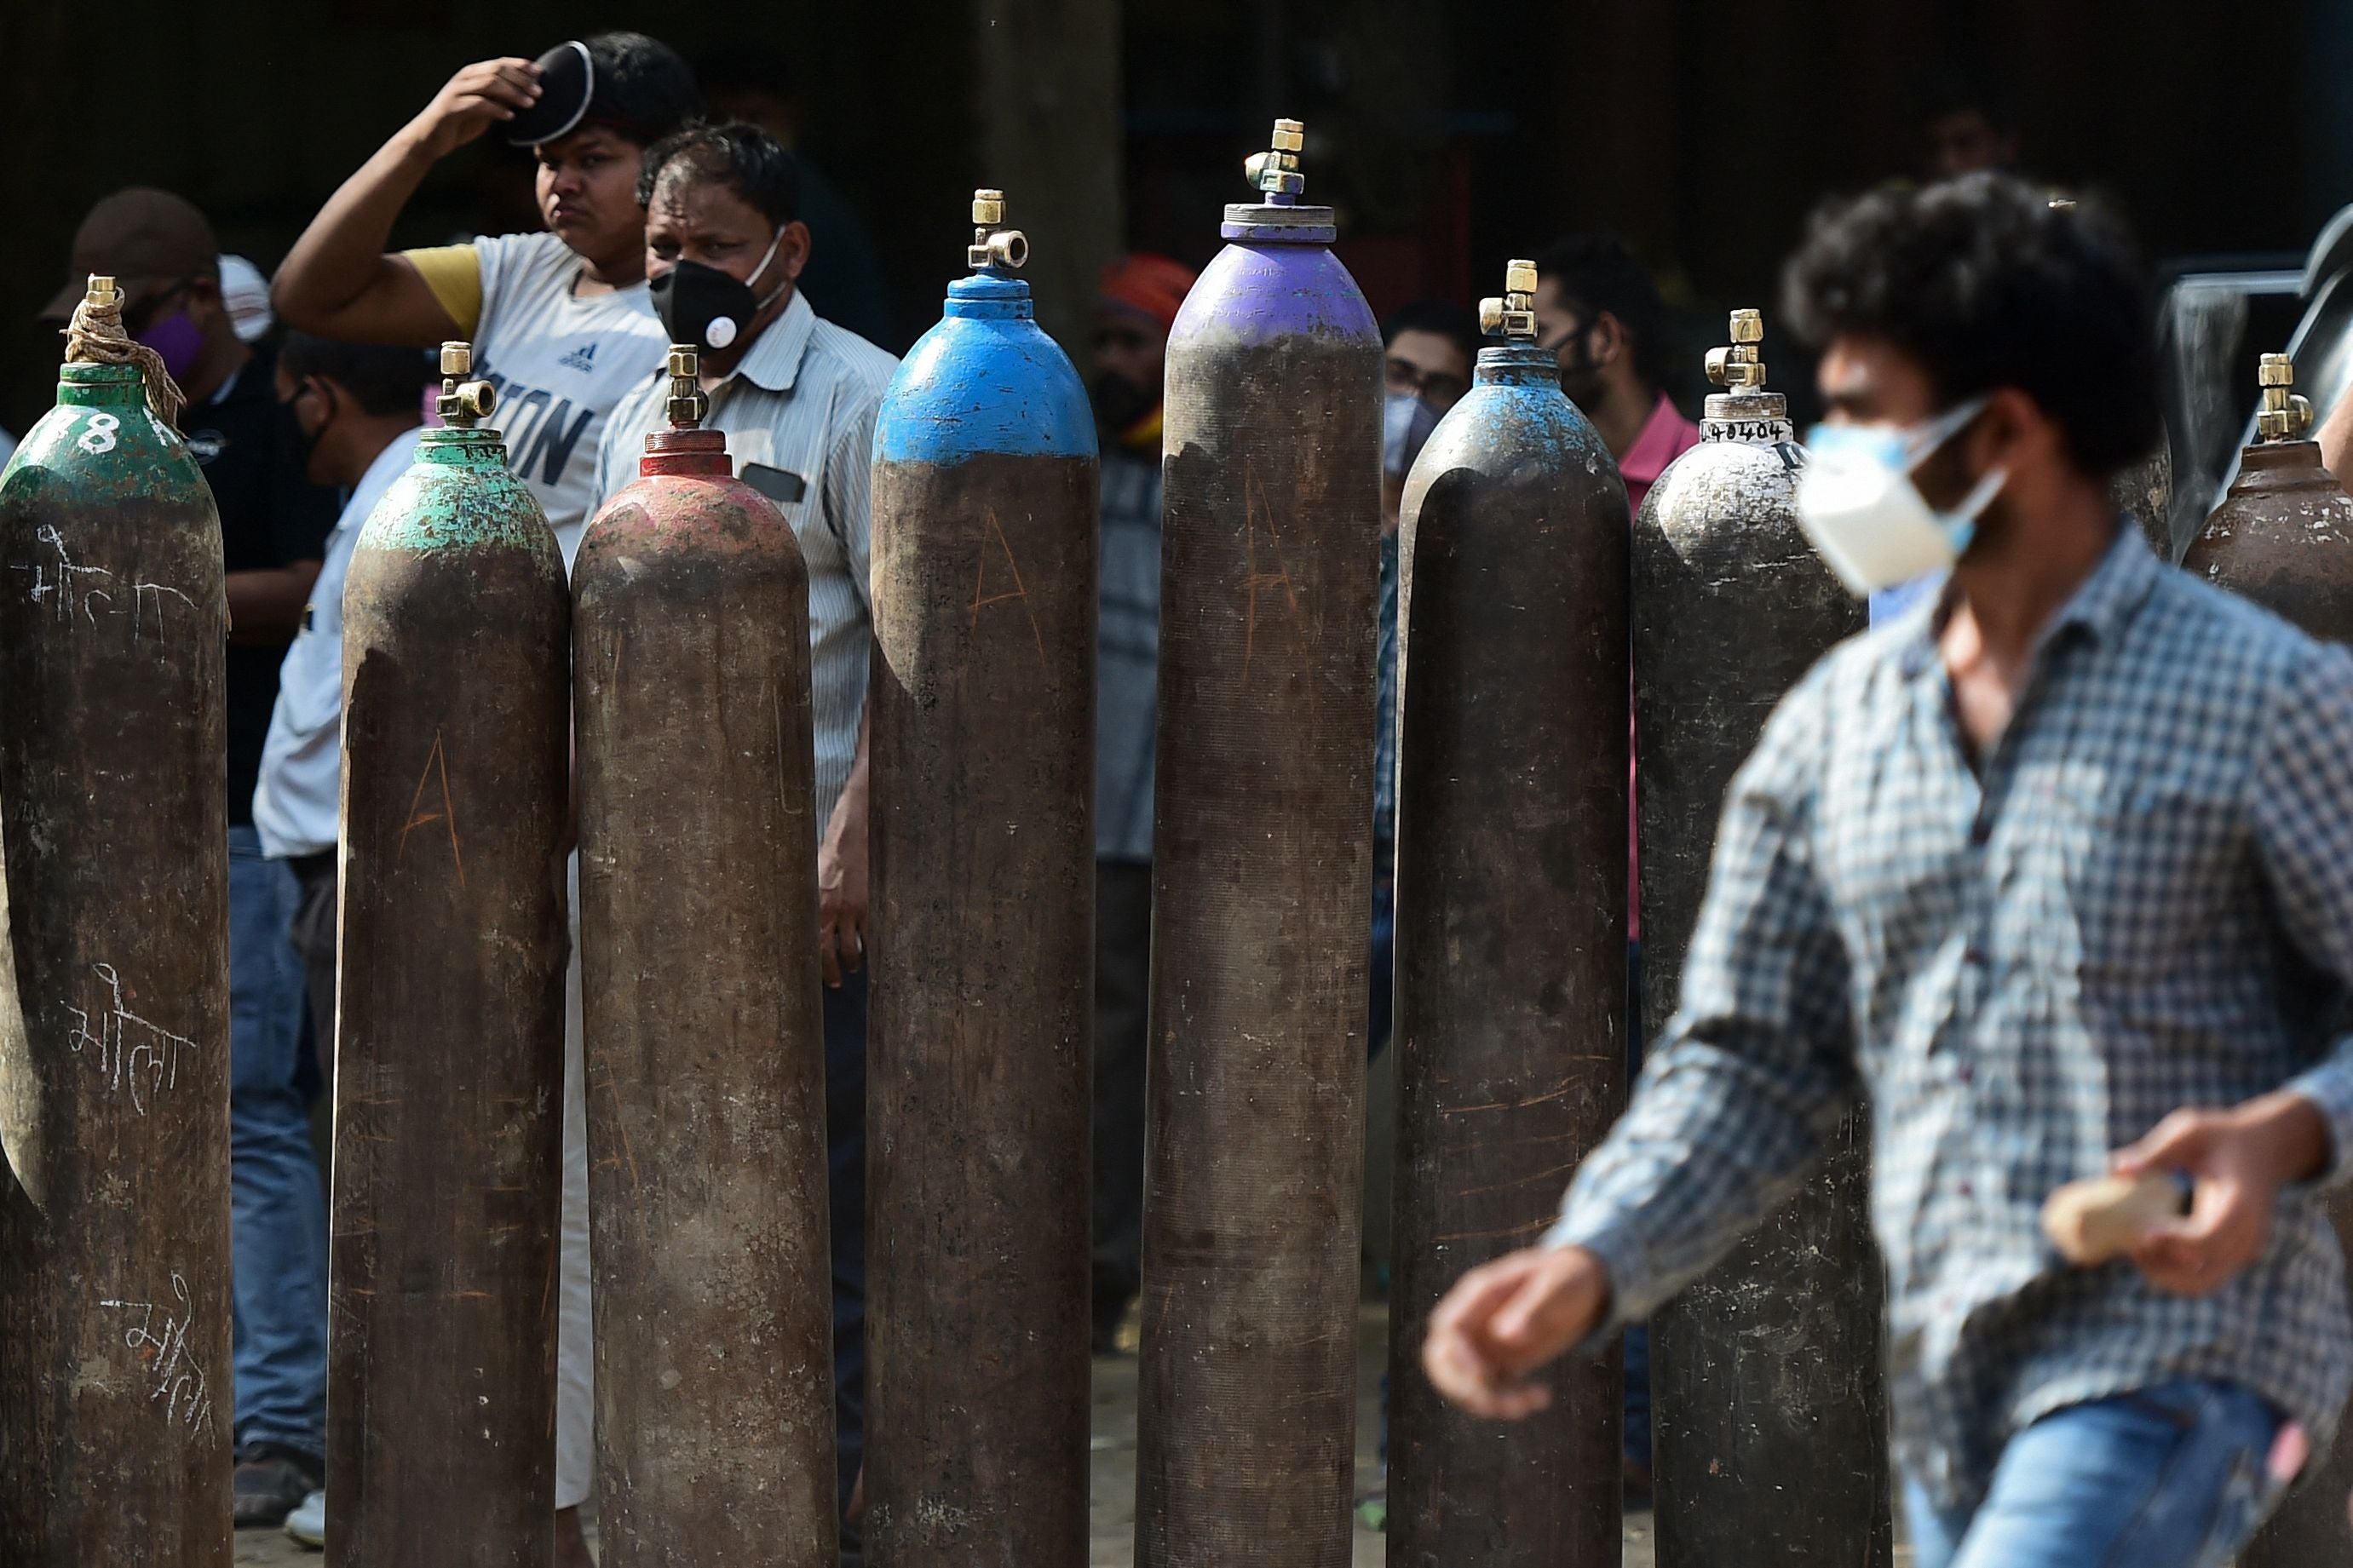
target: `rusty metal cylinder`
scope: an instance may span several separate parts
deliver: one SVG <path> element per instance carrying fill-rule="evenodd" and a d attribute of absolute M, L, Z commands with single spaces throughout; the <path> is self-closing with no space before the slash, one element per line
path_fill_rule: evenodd
<path fill-rule="evenodd" d="M 1094 853 L 1092 829 L 1097 458 L 1091 407 L 1072 365 L 1034 321 L 1029 286 L 1014 276 L 1025 242 L 1004 227 L 1001 194 L 977 194 L 972 275 L 950 284 L 943 319 L 913 347 L 886 390 L 878 417 L 873 471 L 872 891 L 875 935 L 869 1048 L 867 1560 L 878 1568 L 1083 1568 L 1088 1557 L 1090 1152 Z"/>
<path fill-rule="evenodd" d="M 2182 569 L 2273 611 L 2317 638 L 2353 645 L 2353 500 L 2322 464 L 2318 444 L 2307 437 L 2309 416 L 2291 389 L 2293 369 L 2284 354 L 2263 355 L 2263 405 L 2258 409 L 2259 440 L 2242 450 L 2240 469 L 2228 491 L 2182 559 Z M 2311 1568 L 2353 1562 L 2353 1529 L 2348 1528 L 2347 1496 L 2353 1491 L 2353 1427 L 2340 1426 L 2331 1451 L 2306 1473 L 2238 1560 L 2242 1568 Z M 2353 1253 L 2353 1199 L 2340 1190 L 2325 1198 L 2340 1243 Z"/>
<path fill-rule="evenodd" d="M 1533 343 L 1533 265 L 1515 262 L 1507 294 L 1488 311 L 1504 341 L 1480 351 L 1472 390 L 1438 424 L 1407 482 L 1402 507 L 1396 1032 L 1398 1108 L 1394 1207 L 1388 1538 L 1396 1561 L 1534 1568 L 1615 1562 L 1620 1551 L 1620 1369 L 1616 1352 L 1562 1363 L 1549 1408 L 1519 1424 L 1479 1421 L 1445 1404 L 1419 1361 L 1431 1310 L 1466 1270 L 1537 1240 L 1556 1217 L 1567 1178 L 1623 1107 L 1626 1056 L 1629 634 L 1627 501 L 1598 433 L 1561 391 L 1555 354 Z"/>
<path fill-rule="evenodd" d="M 1207 267 L 1176 318 L 1166 350 L 1164 522 L 1136 1551 L 1139 1568 L 1260 1563 L 1290 1568 L 1344 1568 L 1349 1558 L 1370 923 L 1373 683 L 1380 518 L 1381 342 L 1364 297 L 1331 251 L 1332 209 L 1299 205 L 1298 125 L 1279 121 L 1272 151 L 1251 161 L 1266 201 L 1226 208 L 1223 249 Z"/>
<path fill-rule="evenodd" d="M 225 679 L 226 613 L 220 528 L 209 489 L 177 434 L 151 414 L 136 365 L 67 363 L 54 408 L 33 426 L 0 479 L 0 669 L 9 705 L 0 730 L 0 851 L 5 851 L 0 982 L 0 1561 L 15 1568 L 226 1567 L 230 1559 L 229 1487 L 232 1440 Z M 90 299 L 113 320 L 121 295 L 95 278 Z"/>
<path fill-rule="evenodd" d="M 2110 480 L 2109 494 L 2118 511 L 2130 515 L 2159 559 L 2171 563 L 2177 553 L 2171 535 L 2171 463 L 2169 448 L 2162 440 L 2152 451 L 2116 473 Z"/>
<path fill-rule="evenodd" d="M 1651 1341 L 1655 1521 L 1661 1568 L 1711 1568 L 1729 1563 L 1888 1563 L 1893 1545 L 1882 1361 L 1883 1273 L 1868 1225 L 1868 1121 L 1859 1110 L 1841 1124 L 1825 1166 L 1726 1258 L 1654 1316 Z M 1782 396 L 1764 390 L 1756 312 L 1734 312 L 1733 347 L 1710 357 L 1710 373 L 1728 390 L 1707 398 L 1700 444 L 1671 464 L 1646 497 L 1633 535 L 1633 653 L 1641 773 L 1639 794 L 1643 1016 L 1662 1028 L 1675 1012 L 1685 958 L 1705 889 L 1718 818 L 1731 778 L 1755 745 L 1775 703 L 1824 652 L 1864 624 L 1864 613 L 1810 550 L 1794 516 L 1797 446 Z"/>
<path fill-rule="evenodd" d="M 357 538 L 345 586 L 341 891 L 330 1299 L 327 1552 L 331 1568 L 431 1563 L 444 1568 L 544 1568 L 552 1551 L 558 1148 L 563 1099 L 564 847 L 568 763 L 569 598 L 556 542 L 538 505 L 509 471 L 499 432 L 476 426 L 496 401 L 488 385 L 466 382 L 466 344 L 444 345 L 443 426 L 422 432 L 415 464 L 389 489 Z"/>
<path fill-rule="evenodd" d="M 695 428 L 706 411 L 693 348 L 671 349 L 671 429 L 647 436 L 638 479 L 609 500 L 586 530 L 572 576 L 580 848 L 580 919 L 595 1324 L 598 1522 L 606 1568 L 692 1564 L 833 1568 L 838 1560 L 822 1027 L 818 952 L 807 571 L 790 524 L 772 502 L 734 476 L 723 434 Z"/>

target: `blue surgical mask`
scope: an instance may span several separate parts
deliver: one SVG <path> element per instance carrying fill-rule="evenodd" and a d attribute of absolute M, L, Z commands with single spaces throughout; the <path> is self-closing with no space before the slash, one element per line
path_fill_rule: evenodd
<path fill-rule="evenodd" d="M 1818 425 L 1808 434 L 1808 463 L 1799 480 L 1796 501 L 1799 522 L 1815 549 L 1850 591 L 1860 597 L 1952 566 L 1973 541 L 1978 519 L 2007 482 L 2006 468 L 1990 469 L 1950 511 L 1938 511 L 1928 505 L 1911 477 L 1923 463 L 1981 413 L 1989 401 L 1982 395 L 1915 426 Z"/>

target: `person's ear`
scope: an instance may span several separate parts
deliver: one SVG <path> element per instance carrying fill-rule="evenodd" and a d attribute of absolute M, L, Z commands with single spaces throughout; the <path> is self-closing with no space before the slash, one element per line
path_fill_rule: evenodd
<path fill-rule="evenodd" d="M 809 231 L 804 223 L 797 219 L 785 226 L 777 253 L 777 261 L 788 281 L 797 282 L 811 254 L 812 243 Z"/>
<path fill-rule="evenodd" d="M 182 294 L 181 307 L 194 323 L 208 330 L 216 322 L 226 322 L 227 313 L 217 276 L 211 274 L 199 274 L 189 279 Z"/>
<path fill-rule="evenodd" d="M 2014 472 L 2042 466 L 2063 447 L 2063 437 L 2058 426 L 2031 396 L 2020 388 L 2003 387 L 1989 394 L 1984 413 L 1973 423 L 1968 437 L 1970 470 L 1980 475 L 1998 467 Z"/>
<path fill-rule="evenodd" d="M 1630 336 L 1618 318 L 1607 310 L 1598 312 L 1587 331 L 1588 348 L 1591 362 L 1597 368 L 1611 364 L 1630 351 Z"/>

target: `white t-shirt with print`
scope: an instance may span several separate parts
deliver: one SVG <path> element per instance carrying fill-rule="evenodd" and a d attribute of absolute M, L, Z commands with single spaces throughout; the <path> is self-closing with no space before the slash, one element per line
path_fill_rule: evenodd
<path fill-rule="evenodd" d="M 511 468 L 523 480 L 546 512 L 568 566 L 599 500 L 596 469 L 602 433 L 611 410 L 663 363 L 669 343 L 642 282 L 614 292 L 575 295 L 582 261 L 552 232 L 483 237 L 477 241 L 483 300 L 474 343 L 475 374 L 495 386 L 501 405 L 487 424 L 504 434 Z"/>
<path fill-rule="evenodd" d="M 336 847 L 339 817 L 343 586 L 356 538 L 378 502 L 412 464 L 422 431 L 412 429 L 386 444 L 352 491 L 323 548 L 323 560 L 300 628 L 285 656 L 252 805 L 252 817 L 265 855 L 277 859 L 321 853 Z"/>

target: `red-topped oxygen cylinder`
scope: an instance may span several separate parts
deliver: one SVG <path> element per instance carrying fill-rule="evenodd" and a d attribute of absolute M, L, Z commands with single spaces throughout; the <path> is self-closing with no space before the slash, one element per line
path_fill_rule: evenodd
<path fill-rule="evenodd" d="M 581 941 L 596 1330 L 600 1541 L 607 1568 L 670 1564 L 691 1538 L 694 1561 L 833 1568 L 837 1551 L 824 1094 L 806 568 L 789 523 L 772 502 L 733 475 L 723 435 L 698 427 L 707 410 L 695 349 L 670 350 L 670 429 L 647 436 L 638 479 L 610 499 L 587 527 L 573 570 L 575 699 L 579 779 Z"/>

